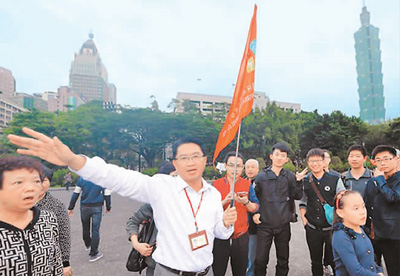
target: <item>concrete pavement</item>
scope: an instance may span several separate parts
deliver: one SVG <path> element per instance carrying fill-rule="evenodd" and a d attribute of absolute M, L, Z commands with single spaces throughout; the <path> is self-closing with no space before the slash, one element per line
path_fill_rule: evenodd
<path fill-rule="evenodd" d="M 72 238 L 71 263 L 73 270 L 73 275 L 79 276 L 118 275 L 116 276 L 135 275 L 140 275 L 137 273 L 128 272 L 125 267 L 125 264 L 131 248 L 125 229 L 126 220 L 138 209 L 141 203 L 122 197 L 115 193 L 112 193 L 112 208 L 111 213 L 104 214 L 101 225 L 100 236 L 100 250 L 105 254 L 103 258 L 93 263 L 89 263 L 88 258 L 88 253 L 85 249 L 82 237 L 82 229 L 80 219 L 79 203 L 77 203 L 73 217 L 71 219 L 71 232 Z M 300 222 L 292 224 L 292 234 L 290 246 L 290 261 L 289 265 L 290 269 L 289 276 L 306 276 L 311 275 L 310 260 L 308 249 L 306 243 L 304 230 Z M 73 187 L 68 193 L 65 189 L 54 189 L 49 191 L 58 198 L 68 207 L 70 197 L 73 191 Z M 275 267 L 276 261 L 274 245 L 271 250 L 268 271 L 267 275 L 275 275 Z M 229 268 L 226 275 L 231 276 L 231 272 Z"/>

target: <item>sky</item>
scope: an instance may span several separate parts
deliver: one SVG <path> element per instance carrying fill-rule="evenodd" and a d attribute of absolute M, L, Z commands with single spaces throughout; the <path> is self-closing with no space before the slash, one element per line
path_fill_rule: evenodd
<path fill-rule="evenodd" d="M 358 91 L 354 42 L 354 34 L 361 26 L 359 18 L 363 4 L 363 0 L 266 0 L 262 1 L 232 0 L 114 0 L 16 0 L 3 2 L 0 6 L 0 66 L 11 70 L 16 81 L 16 91 L 30 94 L 57 90 L 58 86 L 68 85 L 71 63 L 91 31 L 102 60 L 108 72 L 108 81 L 117 85 L 117 103 L 138 107 L 148 107 L 153 100 L 149 97 L 154 95 L 162 110 L 171 111 L 167 106 L 178 92 L 200 93 L 232 96 L 255 3 L 258 7 L 257 19 L 258 24 L 255 81 L 255 90 L 266 94 L 271 100 L 300 103 L 303 110 L 308 111 L 318 110 L 320 114 L 339 110 L 350 116 L 359 116 Z M 364 0 L 371 15 L 371 24 L 380 29 L 383 79 L 386 114 L 387 119 L 400 117 L 400 17 L 399 0 Z"/>

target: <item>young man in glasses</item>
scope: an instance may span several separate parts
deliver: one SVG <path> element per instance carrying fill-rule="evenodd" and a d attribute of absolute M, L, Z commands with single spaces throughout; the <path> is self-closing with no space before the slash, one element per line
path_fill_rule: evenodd
<path fill-rule="evenodd" d="M 225 240 L 215 238 L 214 243 L 213 256 L 214 254 L 213 271 L 215 276 L 224 276 L 228 265 L 229 257 L 231 258 L 231 265 L 233 276 L 245 276 L 248 263 L 248 246 L 249 242 L 248 223 L 248 212 L 252 213 L 258 210 L 258 200 L 255 194 L 254 188 L 251 186 L 251 182 L 241 177 L 244 169 L 244 158 L 242 154 L 238 153 L 238 157 L 236 159 L 236 152 L 228 152 L 224 158 L 224 162 L 226 169 L 226 176 L 222 178 L 218 179 L 213 182 L 213 186 L 220 192 L 221 196 L 222 205 L 224 209 L 229 207 L 233 198 L 237 213 L 237 220 L 234 226 L 234 232 L 231 239 Z M 232 195 L 232 189 L 234 185 L 234 190 Z M 236 166 L 236 175 L 235 173 Z"/>
<path fill-rule="evenodd" d="M 207 160 L 204 148 L 200 140 L 193 138 L 184 138 L 177 141 L 173 144 L 173 164 L 179 176 L 159 175 L 152 177 L 107 163 L 99 157 L 90 158 L 74 153 L 56 137 L 52 138 L 28 128 L 22 128 L 23 132 L 32 138 L 11 135 L 7 137 L 12 143 L 26 149 L 17 149 L 18 153 L 36 156 L 56 165 L 66 166 L 85 179 L 98 185 L 136 200 L 151 204 L 158 231 L 157 242 L 157 249 L 152 256 L 156 262 L 155 275 L 169 275 L 174 274 L 192 276 L 212 275 L 211 266 L 213 259 L 212 250 L 214 238 L 228 239 L 232 234 L 233 230 L 231 226 L 236 220 L 236 208 L 229 208 L 223 212 L 220 193 L 205 181 L 202 176 Z"/>
<path fill-rule="evenodd" d="M 323 276 L 323 259 L 334 269 L 333 254 L 331 243 L 332 226 L 328 222 L 325 216 L 325 211 L 320 198 L 333 207 L 334 196 L 339 192 L 345 189 L 342 181 L 340 177 L 324 172 L 324 151 L 318 148 L 314 148 L 309 150 L 306 156 L 308 166 L 312 173 L 303 178 L 304 189 L 303 193 L 303 197 L 300 201 L 300 212 L 302 221 L 306 231 L 306 239 L 310 254 L 312 274 L 314 276 Z M 325 251 L 326 257 L 322 258 Z M 318 191 L 319 195 L 315 192 Z"/>
<path fill-rule="evenodd" d="M 398 158 L 394 147 L 383 145 L 378 145 L 372 152 L 372 157 L 377 167 L 374 171 L 374 177 L 368 181 L 364 197 L 370 222 L 370 236 L 373 241 L 374 251 L 378 256 L 382 253 L 389 276 L 400 275 L 400 173 L 397 168 L 398 162 Z"/>

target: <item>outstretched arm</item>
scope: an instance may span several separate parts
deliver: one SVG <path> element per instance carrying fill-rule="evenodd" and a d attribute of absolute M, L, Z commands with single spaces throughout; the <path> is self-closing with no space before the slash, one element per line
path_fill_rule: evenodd
<path fill-rule="evenodd" d="M 71 151 L 68 146 L 62 143 L 57 137 L 51 138 L 39 132 L 37 132 L 29 128 L 24 127 L 22 130 L 25 134 L 32 138 L 14 135 L 12 134 L 8 135 L 8 138 L 11 143 L 25 149 L 17 149 L 17 153 L 21 154 L 38 157 L 51 163 L 60 166 L 67 166 L 71 168 L 76 171 L 81 169 L 85 165 L 86 159 L 85 157 L 76 154 Z"/>

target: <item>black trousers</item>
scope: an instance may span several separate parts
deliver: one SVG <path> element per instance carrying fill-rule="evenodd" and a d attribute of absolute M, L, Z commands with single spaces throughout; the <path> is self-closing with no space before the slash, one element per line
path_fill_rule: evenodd
<path fill-rule="evenodd" d="M 373 240 L 374 251 L 383 256 L 387 270 L 389 276 L 399 276 L 400 274 L 400 240 L 378 239 L 374 239 L 376 240 Z"/>
<path fill-rule="evenodd" d="M 306 239 L 310 254 L 311 262 L 312 276 L 323 276 L 323 258 L 326 265 L 330 265 L 333 269 L 335 268 L 333 258 L 333 252 L 331 242 L 332 235 L 331 230 L 324 231 L 320 230 L 313 229 L 307 225 L 305 226 L 306 233 Z M 323 256 L 325 251 L 325 255 L 326 253 L 325 259 Z"/>
<path fill-rule="evenodd" d="M 257 234 L 257 245 L 256 254 L 254 276 L 266 276 L 267 267 L 269 259 L 270 250 L 273 240 L 275 244 L 277 258 L 276 271 L 276 276 L 284 276 L 288 275 L 289 269 L 289 243 L 291 236 L 291 232 L 290 223 L 281 228 L 271 229 L 262 227 L 258 227 Z"/>
<path fill-rule="evenodd" d="M 247 268 L 248 262 L 248 255 L 249 233 L 247 232 L 236 239 L 223 240 L 215 238 L 214 241 L 213 255 L 214 259 L 212 265 L 214 276 L 223 276 L 225 275 L 229 259 L 231 256 L 231 267 L 233 276 L 245 276 Z"/>

